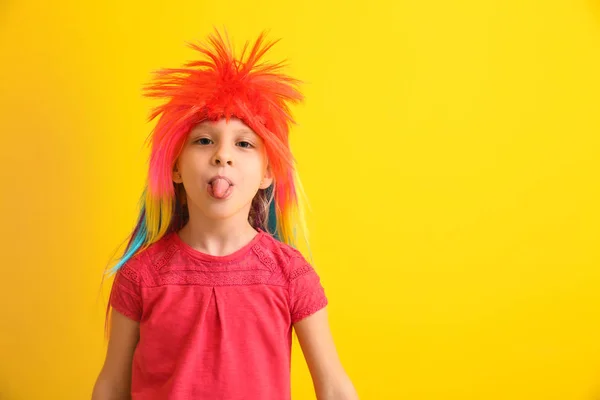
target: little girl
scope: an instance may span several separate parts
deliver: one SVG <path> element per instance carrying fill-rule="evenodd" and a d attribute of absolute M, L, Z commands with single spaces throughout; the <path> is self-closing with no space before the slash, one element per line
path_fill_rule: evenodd
<path fill-rule="evenodd" d="M 149 96 L 165 100 L 150 116 L 150 120 L 160 117 L 152 134 L 148 181 L 142 200 L 140 216 L 123 255 L 111 272 L 115 273 L 107 317 L 111 329 L 106 359 L 93 390 L 93 399 L 161 399 L 290 400 L 290 368 L 292 333 L 294 327 L 312 378 L 318 400 L 358 399 L 355 389 L 340 363 L 329 328 L 326 310 L 327 300 L 317 272 L 295 247 L 297 229 L 303 229 L 299 188 L 288 138 L 289 126 L 293 123 L 288 106 L 302 100 L 297 80 L 281 73 L 282 65 L 263 62 L 263 56 L 275 43 L 265 43 L 262 33 L 250 50 L 247 43 L 238 59 L 227 41 L 218 32 L 208 37 L 210 46 L 190 45 L 204 57 L 181 68 L 161 70 L 146 91 Z"/>

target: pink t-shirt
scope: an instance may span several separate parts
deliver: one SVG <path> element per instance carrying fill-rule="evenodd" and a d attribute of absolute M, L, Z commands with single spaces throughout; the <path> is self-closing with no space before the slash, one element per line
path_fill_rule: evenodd
<path fill-rule="evenodd" d="M 112 308 L 140 323 L 140 340 L 133 355 L 132 400 L 164 399 L 257 400 L 290 400 L 290 362 L 293 324 L 325 307 L 328 301 L 318 275 L 299 251 L 275 239 L 261 230 L 252 241 L 234 253 L 226 256 L 213 256 L 197 251 L 182 241 L 176 233 L 170 233 L 127 262 L 116 274 L 110 298 Z"/>

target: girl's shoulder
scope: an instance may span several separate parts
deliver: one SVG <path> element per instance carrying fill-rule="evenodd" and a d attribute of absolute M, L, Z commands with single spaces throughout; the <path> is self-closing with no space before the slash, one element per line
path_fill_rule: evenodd
<path fill-rule="evenodd" d="M 293 280 L 303 274 L 314 270 L 311 264 L 299 250 L 285 243 L 280 241 L 268 234 L 265 234 L 265 239 L 261 240 L 255 250 L 261 262 L 283 274 L 288 281 Z"/>
<path fill-rule="evenodd" d="M 125 275 L 136 282 L 141 284 L 149 278 L 153 271 L 159 269 L 162 264 L 168 263 L 177 250 L 176 245 L 172 237 L 173 233 L 168 233 L 157 241 L 149 245 L 149 246 L 133 255 L 123 266 L 119 271 L 121 274 Z"/>

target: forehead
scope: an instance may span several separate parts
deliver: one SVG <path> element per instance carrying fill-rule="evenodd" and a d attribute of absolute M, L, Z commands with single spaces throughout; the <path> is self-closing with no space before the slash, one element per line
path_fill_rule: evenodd
<path fill-rule="evenodd" d="M 236 118 L 232 118 L 228 121 L 224 118 L 214 121 L 205 120 L 197 124 L 191 131 L 192 132 L 224 133 L 247 133 L 251 134 L 256 135 L 251 128 L 247 126 L 244 122 Z"/>

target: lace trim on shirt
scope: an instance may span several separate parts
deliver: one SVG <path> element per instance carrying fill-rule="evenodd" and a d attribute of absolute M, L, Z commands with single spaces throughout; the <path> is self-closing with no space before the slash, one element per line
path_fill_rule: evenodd
<path fill-rule="evenodd" d="M 275 271 L 276 265 L 275 260 L 263 251 L 262 247 L 258 245 L 254 245 L 252 248 L 253 250 L 256 254 L 261 262 L 268 267 L 271 271 Z"/>
<path fill-rule="evenodd" d="M 114 301 L 116 302 L 111 303 L 111 307 L 127 317 L 128 317 L 138 322 L 140 321 L 140 316 L 136 312 L 132 311 L 125 306 L 120 302 Z"/>
<path fill-rule="evenodd" d="M 163 255 L 154 263 L 154 268 L 157 272 L 168 264 L 175 253 L 177 252 L 178 248 L 176 244 L 175 243 L 171 243 L 167 248 L 167 249 Z"/>
<path fill-rule="evenodd" d="M 309 263 L 305 262 L 301 266 L 294 270 L 290 272 L 290 281 L 291 281 L 312 270 L 313 270 L 312 266 Z M 297 258 L 303 261 L 303 259 L 299 257 Z"/>
<path fill-rule="evenodd" d="M 185 273 L 182 271 L 177 271 L 173 273 L 169 273 L 159 276 L 156 281 L 156 286 L 171 285 L 190 285 L 213 286 L 229 286 L 250 285 L 263 284 L 267 283 L 272 275 L 272 271 L 260 270 L 247 270 L 246 271 L 224 272 L 189 271 Z"/>
<path fill-rule="evenodd" d="M 137 271 L 136 271 L 128 265 L 126 263 L 120 270 L 123 276 L 124 276 L 128 279 L 138 284 L 141 282 L 140 276 Z"/>
<path fill-rule="evenodd" d="M 320 302 L 316 303 L 310 307 L 303 310 L 297 313 L 292 316 L 292 322 L 294 323 L 299 321 L 315 313 L 323 308 L 328 305 L 328 300 L 324 297 Z"/>

